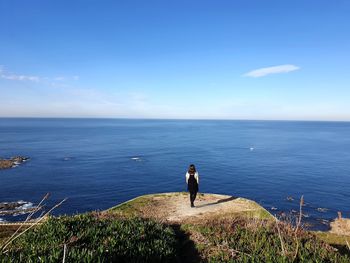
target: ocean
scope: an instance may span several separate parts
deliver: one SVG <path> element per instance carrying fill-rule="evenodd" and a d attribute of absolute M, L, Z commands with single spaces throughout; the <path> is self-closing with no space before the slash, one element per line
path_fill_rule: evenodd
<path fill-rule="evenodd" d="M 36 205 L 46 193 L 50 192 L 50 198 L 47 202 L 47 209 L 67 196 L 68 200 L 53 213 L 57 214 L 72 214 L 94 210 L 103 210 L 127 200 L 143 194 L 179 191 L 186 191 L 185 173 L 190 163 L 195 164 L 200 176 L 200 192 L 225 194 L 252 199 L 277 216 L 288 215 L 293 219 L 299 209 L 299 199 L 303 194 L 305 201 L 303 222 L 307 223 L 310 229 L 327 230 L 329 221 L 337 217 L 337 211 L 341 211 L 344 217 L 350 217 L 350 122 L 262 121 L 196 120 L 147 120 L 125 119 L 66 119 L 0 118 L 0 157 L 5 158 L 20 155 L 30 157 L 30 160 L 15 168 L 0 171 L 0 202 L 21 201 Z M 24 215 L 16 216 L 0 216 L 0 221 L 9 221 L 20 220 Z"/>

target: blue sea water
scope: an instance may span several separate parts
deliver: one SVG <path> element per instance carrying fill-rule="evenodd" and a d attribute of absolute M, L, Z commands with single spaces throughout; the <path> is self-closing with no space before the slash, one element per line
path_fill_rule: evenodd
<path fill-rule="evenodd" d="M 344 122 L 245 121 L 183 120 L 83 119 L 31 119 L 1 118 L 0 123 L 0 157 L 9 157 L 17 155 L 29 156 L 30 160 L 16 168 L 0 171 L 0 202 L 21 200 L 38 203 L 48 191 L 51 195 L 48 206 L 53 205 L 68 196 L 68 201 L 55 211 L 56 215 L 106 209 L 119 203 L 143 194 L 186 190 L 185 173 L 190 162 L 196 164 L 200 177 L 200 192 L 218 193 L 249 198 L 256 201 L 274 214 L 300 209 L 298 200 L 303 194 L 306 205 L 303 209 L 307 216 L 304 220 L 312 224 L 311 229 L 326 229 L 328 226 L 321 223 L 320 219 L 331 220 L 337 216 L 337 211 L 342 211 L 344 217 L 350 217 L 350 123 Z M 2 217 L 7 220 L 16 220 L 16 217 Z M 287 196 L 291 196 L 296 200 L 288 201 Z M 327 208 L 321 213 L 316 208 Z"/>

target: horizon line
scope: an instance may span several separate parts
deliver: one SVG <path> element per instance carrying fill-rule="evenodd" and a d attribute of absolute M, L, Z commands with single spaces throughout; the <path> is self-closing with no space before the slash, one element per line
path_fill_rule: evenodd
<path fill-rule="evenodd" d="M 312 119 L 308 120 L 302 119 L 249 119 L 241 118 L 243 119 L 235 118 L 219 118 L 221 119 L 215 118 L 169 118 L 135 117 L 42 117 L 32 116 L 34 117 L 23 116 L 19 117 L 19 116 L 14 117 L 4 116 L 0 116 L 0 119 L 73 119 L 71 120 L 78 119 L 92 119 L 99 120 L 97 119 L 106 120 L 148 120 L 181 121 L 265 121 L 288 122 L 350 122 L 350 120 L 328 120 Z"/>

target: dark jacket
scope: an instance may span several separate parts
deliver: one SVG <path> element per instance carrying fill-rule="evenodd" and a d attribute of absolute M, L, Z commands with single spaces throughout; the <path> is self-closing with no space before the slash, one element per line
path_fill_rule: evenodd
<path fill-rule="evenodd" d="M 189 174 L 189 177 L 187 182 L 188 186 L 188 191 L 191 192 L 198 192 L 199 189 L 197 181 L 195 178 L 194 174 Z"/>

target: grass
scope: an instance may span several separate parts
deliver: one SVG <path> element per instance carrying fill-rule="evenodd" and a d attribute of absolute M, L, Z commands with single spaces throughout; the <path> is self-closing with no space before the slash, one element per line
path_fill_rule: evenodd
<path fill-rule="evenodd" d="M 243 200 L 249 203 L 252 208 L 252 211 L 245 211 L 239 212 L 239 216 L 242 216 L 248 218 L 256 218 L 264 220 L 272 220 L 273 218 L 272 214 L 265 209 L 261 206 L 255 202 L 250 200 L 241 198 Z"/>
<path fill-rule="evenodd" d="M 350 248 L 348 247 L 346 242 L 350 243 L 350 236 L 343 236 L 336 234 L 328 232 L 324 232 L 316 231 L 318 232 L 313 232 L 319 239 L 329 244 L 338 249 L 340 253 L 346 254 L 350 254 Z"/>
<path fill-rule="evenodd" d="M 4 226 L 0 225 L 0 244 L 1 244 L 10 236 L 17 230 L 18 226 Z"/>
<path fill-rule="evenodd" d="M 90 213 L 70 217 L 66 216 L 58 218 L 51 218 L 46 222 L 23 235 L 11 244 L 6 252 L 0 252 L 0 262 L 62 262 L 63 256 L 63 246 L 67 245 L 67 251 L 66 262 L 166 262 L 173 261 L 176 255 L 176 241 L 175 234 L 172 228 L 160 224 L 152 221 L 134 218 L 135 219 L 127 219 L 104 217 L 96 213 Z"/>
<path fill-rule="evenodd" d="M 149 205 L 153 202 L 150 196 L 145 195 L 134 199 L 130 201 L 123 203 L 120 205 L 113 207 L 107 211 L 110 213 L 118 214 L 119 215 L 128 217 L 130 216 L 134 217 L 139 215 L 140 214 L 140 210 L 147 205 Z"/>
<path fill-rule="evenodd" d="M 279 227 L 286 253 L 282 254 L 280 238 L 275 223 L 270 220 L 265 220 L 244 217 L 212 219 L 195 224 L 182 224 L 178 229 L 174 226 L 167 226 L 154 221 L 137 218 L 121 218 L 102 213 L 89 213 L 71 217 L 65 216 L 57 218 L 52 218 L 23 235 L 11 244 L 6 252 L 0 252 L 0 262 L 62 262 L 65 244 L 67 248 L 65 262 L 191 262 L 337 262 L 341 263 L 350 262 L 350 256 L 339 253 L 331 246 L 320 240 L 315 234 L 298 229 L 297 239 L 294 238 L 294 229 L 290 224 L 280 223 Z"/>
<path fill-rule="evenodd" d="M 158 205 L 158 204 L 154 199 L 155 197 L 170 198 L 173 196 L 186 195 L 188 194 L 185 192 L 176 192 L 174 193 L 161 193 L 157 194 L 143 195 L 113 207 L 107 210 L 108 213 L 110 213 L 126 217 L 136 217 L 145 216 L 145 211 L 154 211 L 154 210 Z"/>
<path fill-rule="evenodd" d="M 319 238 L 327 243 L 337 245 L 346 245 L 346 241 L 347 239 L 349 243 L 350 241 L 350 237 L 348 236 L 343 236 L 336 234 L 328 232 L 322 232 L 318 231 L 316 232 L 312 232 Z"/>
<path fill-rule="evenodd" d="M 286 252 L 284 256 L 281 250 L 281 244 L 276 225 L 270 221 L 242 218 L 233 218 L 207 221 L 197 225 L 183 225 L 183 230 L 190 233 L 192 237 L 196 240 L 197 248 L 202 257 L 209 262 L 341 262 L 350 262 L 350 257 L 346 255 L 342 255 L 336 252 L 334 248 L 323 242 L 314 235 L 308 232 L 299 230 L 296 241 L 293 234 L 294 230 L 289 224 L 281 224 L 280 229 Z"/>
<path fill-rule="evenodd" d="M 70 217 L 51 218 L 43 224 L 28 232 L 13 242 L 6 253 L 0 253 L 0 262 L 62 262 L 64 245 L 67 245 L 67 253 L 66 262 L 171 262 L 186 259 L 190 261 L 196 256 L 195 262 L 320 262 L 350 262 L 350 257 L 339 253 L 331 246 L 320 240 L 315 234 L 298 229 L 297 239 L 294 238 L 294 229 L 291 225 L 280 223 L 280 231 L 284 244 L 286 253 L 282 254 L 280 238 L 275 223 L 270 220 L 243 217 L 212 219 L 195 224 L 184 224 L 180 226 L 180 231 L 175 231 L 173 226 L 166 226 L 153 221 L 136 218 L 120 218 L 98 213 L 91 213 Z M 327 234 L 328 241 L 339 239 L 335 236 Z M 195 245 L 188 247 L 190 238 Z"/>
<path fill-rule="evenodd" d="M 173 195 L 181 195 L 186 193 L 172 193 L 143 196 L 100 213 L 95 212 L 74 216 L 52 217 L 41 225 L 37 226 L 18 238 L 4 251 L 0 252 L 0 262 L 62 262 L 64 255 L 64 247 L 67 247 L 65 262 L 237 262 L 332 262 L 341 263 L 350 262 L 350 252 L 345 245 L 346 239 L 335 234 L 319 232 L 308 232 L 289 224 L 276 221 L 272 215 L 256 203 L 242 198 L 239 202 L 247 202 L 251 211 L 223 214 L 205 217 L 202 219 L 170 225 L 147 219 L 142 219 L 142 213 L 148 206 L 157 213 L 157 202 L 153 200 L 153 196 L 167 198 Z M 14 232 L 14 228 L 2 229 L 0 226 L 0 248 L 2 239 Z"/>

